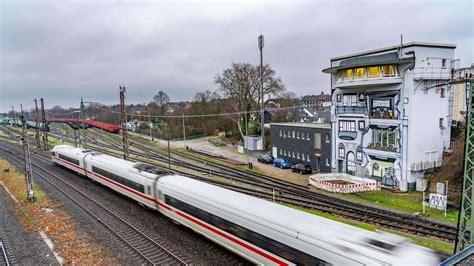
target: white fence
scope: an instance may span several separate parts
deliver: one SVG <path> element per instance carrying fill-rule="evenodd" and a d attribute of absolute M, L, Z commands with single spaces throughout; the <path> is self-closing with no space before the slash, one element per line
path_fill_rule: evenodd
<path fill-rule="evenodd" d="M 319 174 L 313 175 L 309 177 L 309 184 L 321 189 L 331 192 L 338 193 L 353 193 L 366 191 L 381 190 L 381 183 L 371 179 L 354 176 L 343 173 L 332 173 L 330 174 Z M 330 181 L 343 181 L 351 184 L 337 184 Z"/>

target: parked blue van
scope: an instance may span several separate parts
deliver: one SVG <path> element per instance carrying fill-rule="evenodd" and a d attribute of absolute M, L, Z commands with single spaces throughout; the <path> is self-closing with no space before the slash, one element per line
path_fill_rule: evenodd
<path fill-rule="evenodd" d="M 273 166 L 278 167 L 283 169 L 287 169 L 291 167 L 291 163 L 285 159 L 283 158 L 278 157 L 273 160 Z"/>

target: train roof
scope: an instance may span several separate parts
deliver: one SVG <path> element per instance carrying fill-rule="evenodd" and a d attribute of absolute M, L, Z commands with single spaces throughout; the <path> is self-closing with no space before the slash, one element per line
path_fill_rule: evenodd
<path fill-rule="evenodd" d="M 71 146 L 67 145 L 58 145 L 53 148 L 53 151 L 59 151 L 64 152 L 70 155 L 83 155 L 88 154 L 87 158 L 99 163 L 113 168 L 114 170 L 126 172 L 129 171 L 135 174 L 148 178 L 154 179 L 158 176 L 173 174 L 168 170 L 141 162 L 135 162 L 129 161 L 119 158 L 98 152 L 88 149 L 84 149 Z"/>

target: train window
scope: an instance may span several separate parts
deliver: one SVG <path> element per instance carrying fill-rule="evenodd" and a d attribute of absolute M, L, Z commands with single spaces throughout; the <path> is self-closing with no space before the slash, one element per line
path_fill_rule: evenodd
<path fill-rule="evenodd" d="M 374 239 L 369 239 L 367 242 L 372 245 L 389 251 L 393 251 L 398 246 L 389 243 Z"/>
<path fill-rule="evenodd" d="M 79 162 L 79 160 L 72 158 L 68 156 L 64 155 L 60 153 L 57 155 L 59 155 L 59 159 L 60 158 L 71 163 L 78 165 L 80 165 Z"/>
<path fill-rule="evenodd" d="M 299 265 L 328 265 L 325 261 L 319 259 L 294 248 L 286 245 L 254 231 L 207 212 L 177 199 L 167 195 L 165 195 L 165 202 L 169 205 L 186 213 L 192 216 L 240 238 L 259 247 Z"/>
<path fill-rule="evenodd" d="M 147 192 L 148 190 L 147 194 L 151 195 L 151 187 L 149 186 L 147 186 Z"/>
<path fill-rule="evenodd" d="M 171 172 L 167 170 L 163 169 L 159 167 L 154 166 L 142 163 L 138 163 L 133 166 L 133 167 L 138 170 L 153 174 L 160 175 L 172 174 L 171 173 Z"/>
<path fill-rule="evenodd" d="M 92 171 L 105 177 L 112 180 L 117 182 L 125 186 L 145 194 L 144 185 L 135 182 L 112 173 L 97 167 L 93 166 L 92 167 Z"/>
<path fill-rule="evenodd" d="M 52 156 L 56 156 L 56 154 L 53 150 L 52 155 Z"/>

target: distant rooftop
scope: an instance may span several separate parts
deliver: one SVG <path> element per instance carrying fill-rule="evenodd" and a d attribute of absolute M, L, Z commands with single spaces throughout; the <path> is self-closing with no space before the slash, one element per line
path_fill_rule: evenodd
<path fill-rule="evenodd" d="M 330 59 L 332 61 L 344 59 L 357 56 L 366 55 L 387 51 L 400 48 L 400 47 L 399 43 L 398 45 L 375 49 L 361 52 L 354 53 L 346 55 L 334 57 Z M 455 49 L 457 45 L 453 44 L 429 43 L 430 42 L 428 42 L 412 42 L 403 44 L 404 49 L 405 48 L 414 46 L 429 47 L 442 48 Z"/>
<path fill-rule="evenodd" d="M 316 128 L 320 128 L 329 129 L 331 128 L 331 124 L 329 123 L 313 123 L 295 122 L 290 122 L 286 123 L 271 123 L 270 126 L 274 125 L 283 126 L 301 127 Z"/>

